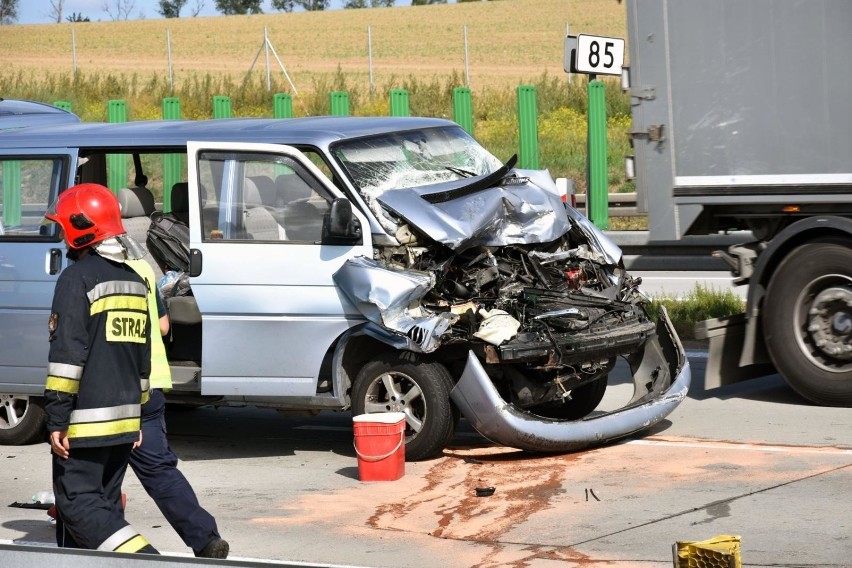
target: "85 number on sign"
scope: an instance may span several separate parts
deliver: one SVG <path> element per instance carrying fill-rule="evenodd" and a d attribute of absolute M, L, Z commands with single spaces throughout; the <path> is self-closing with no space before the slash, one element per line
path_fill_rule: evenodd
<path fill-rule="evenodd" d="M 624 39 L 580 34 L 577 38 L 575 65 L 574 72 L 580 73 L 614 75 L 621 75 L 624 57 Z"/>

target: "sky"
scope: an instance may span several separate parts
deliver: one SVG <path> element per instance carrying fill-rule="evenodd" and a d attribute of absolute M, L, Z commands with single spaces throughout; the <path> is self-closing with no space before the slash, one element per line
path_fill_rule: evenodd
<path fill-rule="evenodd" d="M 103 9 L 105 1 L 114 6 L 115 0 L 65 0 L 63 6 L 63 21 L 73 13 L 79 13 L 85 17 L 89 17 L 91 21 L 110 21 L 110 17 Z M 35 24 L 54 23 L 49 16 L 50 10 L 50 0 L 18 0 L 18 24 Z M 157 0 L 131 0 L 135 5 L 130 19 L 153 19 L 160 18 L 158 11 L 159 4 Z M 202 2 L 204 6 L 198 16 L 217 16 L 222 15 L 215 9 L 215 0 L 188 0 L 182 11 L 182 17 L 189 17 L 198 2 Z M 332 0 L 330 9 L 341 9 L 346 0 Z M 270 0 L 264 0 L 263 5 L 264 13 L 277 13 L 272 9 Z M 411 0 L 396 0 L 396 6 L 405 6 L 410 5 Z M 450 4 L 455 0 L 449 0 Z"/>

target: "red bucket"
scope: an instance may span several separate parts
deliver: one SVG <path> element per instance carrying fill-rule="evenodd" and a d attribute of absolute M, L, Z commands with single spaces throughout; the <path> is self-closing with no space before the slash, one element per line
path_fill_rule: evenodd
<path fill-rule="evenodd" d="M 390 481 L 400 479 L 404 474 L 405 453 L 405 414 L 398 412 L 387 413 L 365 414 L 353 417 L 354 437 L 354 444 L 358 459 L 359 477 L 361 481 Z"/>

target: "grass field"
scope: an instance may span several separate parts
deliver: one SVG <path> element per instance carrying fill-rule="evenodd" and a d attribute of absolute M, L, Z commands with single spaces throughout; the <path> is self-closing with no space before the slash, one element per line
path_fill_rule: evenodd
<path fill-rule="evenodd" d="M 184 118 L 210 118 L 213 95 L 230 95 L 235 116 L 271 116 L 273 92 L 294 93 L 294 113 L 298 116 L 330 114 L 328 93 L 335 90 L 348 91 L 354 115 L 389 115 L 388 92 L 395 87 L 409 90 L 411 114 L 452 118 L 452 89 L 466 84 L 463 28 L 467 27 L 470 85 L 473 96 L 475 136 L 503 161 L 518 151 L 517 85 L 534 84 L 538 93 L 540 164 L 556 177 L 570 177 L 579 192 L 585 190 L 586 80 L 583 76 L 568 77 L 563 70 L 563 44 L 567 22 L 572 31 L 625 37 L 626 7 L 614 0 L 503 0 L 445 5 L 264 15 L 63 24 L 1 26 L 0 34 L 0 96 L 52 102 L 65 99 L 85 121 L 106 121 L 106 100 L 126 99 L 130 121 L 160 118 L 162 97 L 180 97 Z M 624 179 L 624 155 L 628 152 L 629 102 L 613 79 L 607 83 L 607 94 L 611 191 L 632 191 L 632 184 Z M 264 28 L 296 88 L 295 94 L 271 54 L 273 88 L 268 92 L 262 52 L 250 76 L 248 72 L 262 44 Z M 367 44 L 368 25 L 372 36 L 373 81 L 371 90 Z M 170 35 L 173 85 L 169 81 L 167 31 Z M 77 76 L 73 73 L 72 30 L 76 49 Z"/>
<path fill-rule="evenodd" d="M 177 82 L 197 73 L 239 76 L 247 72 L 261 45 L 265 28 L 274 47 L 298 89 L 308 89 L 318 77 L 334 75 L 339 69 L 355 82 L 369 88 L 368 25 L 372 31 L 372 57 L 375 82 L 384 84 L 414 76 L 420 82 L 457 73 L 465 77 L 464 25 L 467 29 L 471 88 L 492 87 L 512 88 L 543 74 L 562 75 L 563 43 L 567 22 L 573 32 L 626 37 L 626 7 L 615 0 L 503 0 L 489 2 L 423 6 L 235 16 L 38 25 L 16 25 L 0 27 L 0 57 L 3 74 L 71 72 L 73 68 L 72 29 L 75 35 L 78 70 L 85 73 L 117 73 L 168 76 L 167 29 L 170 33 L 174 78 Z M 288 87 L 281 71 L 276 72 L 276 89 Z M 254 70 L 263 75 L 263 55 Z"/>
<path fill-rule="evenodd" d="M 272 116 L 271 94 L 292 91 L 273 58 L 272 93 L 266 92 L 265 58 L 261 53 L 251 76 L 246 75 L 263 42 L 264 28 L 295 85 L 294 110 L 297 116 L 328 114 L 328 92 L 342 89 L 350 93 L 353 115 L 389 115 L 387 94 L 391 88 L 407 88 L 411 94 L 411 112 L 426 116 L 452 117 L 451 89 L 465 85 L 464 29 L 467 25 L 469 66 L 476 138 L 503 161 L 518 150 L 515 88 L 521 84 L 534 84 L 538 92 L 540 167 L 573 180 L 578 191 L 585 191 L 586 129 L 585 77 L 568 78 L 563 69 L 563 42 L 567 23 L 572 34 L 586 33 L 627 38 L 625 5 L 615 0 L 503 0 L 460 4 L 284 14 L 47 25 L 0 26 L 0 96 L 45 101 L 68 100 L 84 120 L 106 120 L 106 100 L 117 98 L 127 99 L 131 121 L 160 118 L 162 97 L 179 96 L 184 117 L 195 119 L 211 117 L 213 95 L 231 95 L 236 116 Z M 627 134 L 630 127 L 629 100 L 614 80 L 607 82 L 609 177 L 610 191 L 633 191 L 633 185 L 624 178 L 624 156 L 630 151 Z M 708 314 L 675 312 L 675 320 L 682 320 L 681 333 L 696 320 L 740 311 L 736 299 L 699 289 L 693 302 Z M 610 229 L 647 229 L 645 218 L 610 219 Z M 368 25 L 372 36 L 372 59 L 375 93 L 371 94 L 367 42 Z M 170 32 L 174 91 L 169 84 L 166 32 Z M 72 29 L 76 45 L 77 77 L 73 76 Z"/>

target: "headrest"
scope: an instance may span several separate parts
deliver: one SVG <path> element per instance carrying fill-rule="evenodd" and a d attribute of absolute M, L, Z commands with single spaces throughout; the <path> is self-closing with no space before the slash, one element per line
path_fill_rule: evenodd
<path fill-rule="evenodd" d="M 117 193 L 117 197 L 121 210 L 121 218 L 144 217 L 148 217 L 154 212 L 155 208 L 154 198 L 150 190 L 143 188 L 122 188 Z"/>
<path fill-rule="evenodd" d="M 284 203 L 289 203 L 301 199 L 309 198 L 313 192 L 309 185 L 296 174 L 282 174 L 277 177 L 275 182 L 278 193 L 282 198 Z"/>
<path fill-rule="evenodd" d="M 268 205 L 274 205 L 276 198 L 276 187 L 271 177 L 264 175 L 250 176 L 250 178 L 256 185 L 261 197 L 263 204 Z"/>
<path fill-rule="evenodd" d="M 245 178 L 243 188 L 243 201 L 246 206 L 251 206 L 255 207 L 264 205 L 263 204 L 260 193 L 254 181 L 249 178 Z"/>
<path fill-rule="evenodd" d="M 188 182 L 178 182 L 173 185 L 172 188 L 170 200 L 171 210 L 174 213 L 180 213 L 189 212 Z"/>

